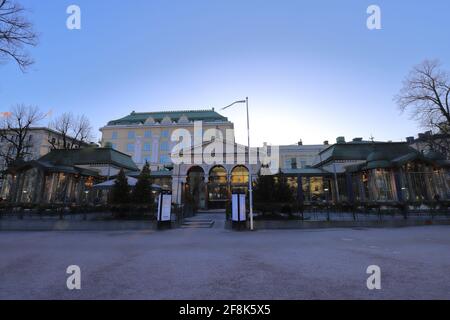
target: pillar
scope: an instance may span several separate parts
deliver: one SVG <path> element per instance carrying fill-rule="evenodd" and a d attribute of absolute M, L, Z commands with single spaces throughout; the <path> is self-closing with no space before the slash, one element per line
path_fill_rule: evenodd
<path fill-rule="evenodd" d="M 303 205 L 304 201 L 303 187 L 302 182 L 302 177 L 303 176 L 299 175 L 297 177 L 297 195 L 298 203 L 302 205 Z"/>
<path fill-rule="evenodd" d="M 401 202 L 405 201 L 403 194 L 401 179 L 401 173 L 400 171 L 401 169 L 394 171 L 394 177 L 396 192 L 398 201 Z"/>
<path fill-rule="evenodd" d="M 352 184 L 352 177 L 350 173 L 348 172 L 345 173 L 347 189 L 348 199 L 349 203 L 354 204 L 355 201 L 354 196 Z"/>

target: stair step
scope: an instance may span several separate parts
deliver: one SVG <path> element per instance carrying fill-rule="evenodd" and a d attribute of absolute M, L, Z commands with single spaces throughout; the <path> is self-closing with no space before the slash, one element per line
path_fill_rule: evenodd
<path fill-rule="evenodd" d="M 191 223 L 209 223 L 213 221 L 209 219 L 208 219 L 185 219 L 184 222 Z"/>
<path fill-rule="evenodd" d="M 209 225 L 213 223 L 214 222 L 210 221 L 208 222 L 185 222 L 182 224 L 189 225 Z"/>
<path fill-rule="evenodd" d="M 214 225 L 214 221 L 208 220 L 210 221 L 186 221 L 180 226 L 183 228 L 210 228 Z"/>

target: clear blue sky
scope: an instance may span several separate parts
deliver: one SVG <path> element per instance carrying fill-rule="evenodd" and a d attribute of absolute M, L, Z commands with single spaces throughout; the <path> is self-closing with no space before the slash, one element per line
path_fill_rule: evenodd
<path fill-rule="evenodd" d="M 400 140 L 421 130 L 408 116 L 400 114 L 392 99 L 401 87 L 401 82 L 412 67 L 427 58 L 438 58 L 450 70 L 450 2 L 446 0 L 415 1 L 401 0 L 292 1 L 282 0 L 135 0 L 129 1 L 107 0 L 19 0 L 30 10 L 29 15 L 40 35 L 40 45 L 30 51 L 37 62 L 26 74 L 22 74 L 15 64 L 0 65 L 0 109 L 4 110 L 17 103 L 33 104 L 57 114 L 66 111 L 86 114 L 91 120 L 96 132 L 109 120 L 127 115 L 132 111 L 153 111 L 179 109 L 219 108 L 235 100 L 250 96 L 253 145 L 259 145 L 265 141 L 276 144 L 296 143 L 301 137 L 306 144 L 319 143 L 343 135 L 348 138 L 373 136 L 378 140 Z M 82 31 L 71 31 L 66 28 L 66 7 L 71 4 L 80 5 L 82 12 Z M 382 12 L 382 30 L 371 31 L 366 28 L 366 9 L 371 4 L 380 5 Z M 246 142 L 244 109 L 238 108 L 223 113 L 235 123 L 238 141 Z"/>

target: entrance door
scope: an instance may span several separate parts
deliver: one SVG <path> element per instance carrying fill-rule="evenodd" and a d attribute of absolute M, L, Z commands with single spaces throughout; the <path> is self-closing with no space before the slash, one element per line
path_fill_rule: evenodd
<path fill-rule="evenodd" d="M 188 173 L 187 183 L 187 187 L 188 194 L 186 195 L 193 203 L 196 209 L 207 209 L 206 196 L 206 185 L 204 180 L 205 178 L 205 173 L 201 167 L 196 166 L 191 168 Z"/>
<path fill-rule="evenodd" d="M 225 209 L 229 198 L 228 191 L 228 176 L 227 172 L 225 168 L 221 166 L 216 166 L 211 169 L 209 174 L 208 193 L 208 209 Z"/>

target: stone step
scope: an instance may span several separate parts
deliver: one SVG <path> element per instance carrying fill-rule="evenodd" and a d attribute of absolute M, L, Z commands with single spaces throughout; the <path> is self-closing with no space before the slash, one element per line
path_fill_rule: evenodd
<path fill-rule="evenodd" d="M 209 225 L 214 224 L 214 221 L 210 220 L 208 221 L 184 221 L 183 224 L 190 225 Z"/>
<path fill-rule="evenodd" d="M 193 223 L 195 223 L 208 222 L 208 223 L 214 221 L 210 219 L 185 219 L 184 222 Z"/>
<path fill-rule="evenodd" d="M 210 220 L 206 221 L 185 221 L 181 226 L 181 228 L 212 228 L 213 224 L 214 226 L 214 221 Z"/>

